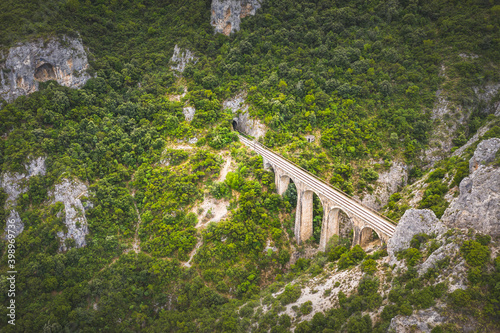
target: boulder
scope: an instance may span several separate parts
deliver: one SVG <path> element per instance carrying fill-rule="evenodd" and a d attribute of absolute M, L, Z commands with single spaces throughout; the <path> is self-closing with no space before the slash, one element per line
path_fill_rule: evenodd
<path fill-rule="evenodd" d="M 424 233 L 429 235 L 434 233 L 438 235 L 444 233 L 447 229 L 445 225 L 438 220 L 433 211 L 426 209 L 408 209 L 399 222 L 393 235 L 389 240 L 387 244 L 387 250 L 391 260 L 391 264 L 395 264 L 395 254 L 398 252 L 409 248 L 411 239 L 416 235 L 420 233 Z"/>

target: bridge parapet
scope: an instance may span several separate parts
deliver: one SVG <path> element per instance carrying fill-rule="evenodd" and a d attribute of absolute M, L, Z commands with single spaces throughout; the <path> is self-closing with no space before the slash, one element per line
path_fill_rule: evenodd
<path fill-rule="evenodd" d="M 371 236 L 372 230 L 377 233 L 380 239 L 385 242 L 394 234 L 395 224 L 385 217 L 338 190 L 333 188 L 315 176 L 260 144 L 250 140 L 240 135 L 240 141 L 251 148 L 264 158 L 264 168 L 272 168 L 275 174 L 275 181 L 278 194 L 282 195 L 286 191 L 291 179 L 297 188 L 297 204 L 295 226 L 295 237 L 299 244 L 310 238 L 313 232 L 313 193 L 317 194 L 321 201 L 324 212 L 319 249 L 324 251 L 331 236 L 340 234 L 340 211 L 344 212 L 353 224 L 354 234 L 353 245 L 363 243 Z"/>

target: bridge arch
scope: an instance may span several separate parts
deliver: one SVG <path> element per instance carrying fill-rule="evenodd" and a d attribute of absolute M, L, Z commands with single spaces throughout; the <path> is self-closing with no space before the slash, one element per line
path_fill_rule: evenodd
<path fill-rule="evenodd" d="M 366 247 L 369 243 L 374 241 L 378 239 L 381 243 L 384 242 L 383 238 L 384 238 L 377 230 L 369 226 L 364 226 L 360 228 L 359 229 L 359 240 L 357 240 L 356 244 L 358 244 L 362 247 Z"/>
<path fill-rule="evenodd" d="M 324 251 L 329 241 L 333 235 L 337 235 L 341 238 L 347 238 L 350 230 L 354 231 L 355 225 L 354 220 L 350 213 L 346 210 L 339 206 L 336 205 L 332 207 L 325 207 L 322 227 L 321 234 L 320 246 L 320 250 Z M 353 243 L 353 239 L 351 239 L 351 243 Z"/>

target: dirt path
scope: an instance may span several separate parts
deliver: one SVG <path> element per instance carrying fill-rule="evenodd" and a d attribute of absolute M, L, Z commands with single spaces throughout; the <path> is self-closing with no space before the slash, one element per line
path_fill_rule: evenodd
<path fill-rule="evenodd" d="M 226 159 L 226 161 L 220 173 L 218 180 L 220 182 L 224 181 L 230 169 L 232 160 L 231 155 L 228 155 Z"/>
<path fill-rule="evenodd" d="M 188 261 L 184 263 L 183 262 L 183 266 L 187 267 L 191 267 L 191 262 L 194 256 L 197 252 L 198 250 L 201 246 L 203 242 L 202 239 L 202 237 L 200 237 L 195 247 L 190 254 L 190 257 Z"/>
<path fill-rule="evenodd" d="M 134 205 L 138 218 L 134 237 L 134 241 L 132 246 L 132 250 L 138 253 L 141 251 L 140 244 L 140 240 L 138 234 L 139 229 L 140 225 L 142 222 L 140 214 L 137 207 L 136 203 L 134 201 Z"/>
<path fill-rule="evenodd" d="M 198 216 L 198 222 L 196 226 L 197 229 L 202 228 L 210 222 L 220 222 L 228 213 L 227 207 L 230 203 L 226 200 L 218 200 L 206 196 L 200 206 L 195 206 L 191 211 Z M 231 168 L 232 159 L 230 154 L 225 157 L 225 162 L 220 172 L 218 182 L 223 182 Z M 191 263 L 194 256 L 203 243 L 202 237 L 199 237 L 195 248 L 191 251 L 189 260 L 182 265 L 186 267 L 191 267 Z"/>

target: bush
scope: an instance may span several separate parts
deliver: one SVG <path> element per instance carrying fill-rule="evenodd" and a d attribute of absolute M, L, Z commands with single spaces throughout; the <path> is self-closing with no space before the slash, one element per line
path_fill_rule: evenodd
<path fill-rule="evenodd" d="M 285 288 L 284 292 L 277 296 L 278 299 L 281 303 L 282 305 L 286 305 L 297 301 L 301 295 L 301 287 L 298 285 L 292 285 L 288 284 Z"/>
<path fill-rule="evenodd" d="M 338 265 L 339 269 L 344 269 L 357 264 L 358 263 L 366 257 L 366 254 L 362 248 L 358 245 L 355 245 L 350 251 L 343 254 L 341 256 L 339 260 Z"/>
<path fill-rule="evenodd" d="M 487 263 L 490 258 L 490 252 L 489 248 L 476 241 L 465 241 L 460 250 L 467 263 L 471 266 L 476 267 L 482 267 Z"/>
<path fill-rule="evenodd" d="M 312 302 L 311 301 L 307 301 L 307 302 L 301 304 L 300 308 L 300 312 L 304 315 L 306 315 L 312 312 L 313 308 L 312 306 Z"/>
<path fill-rule="evenodd" d="M 446 173 L 446 170 L 442 168 L 439 168 L 430 173 L 430 174 L 427 180 L 426 179 L 426 183 L 430 183 L 437 180 L 442 180 L 444 177 Z"/>
<path fill-rule="evenodd" d="M 345 246 L 338 245 L 328 253 L 328 260 L 330 261 L 334 261 L 338 260 L 341 256 L 343 254 L 349 251 L 348 250 Z"/>
<path fill-rule="evenodd" d="M 368 274 L 372 274 L 376 272 L 377 270 L 377 264 L 375 260 L 371 259 L 366 259 L 368 260 L 364 260 L 361 265 L 362 271 Z"/>

